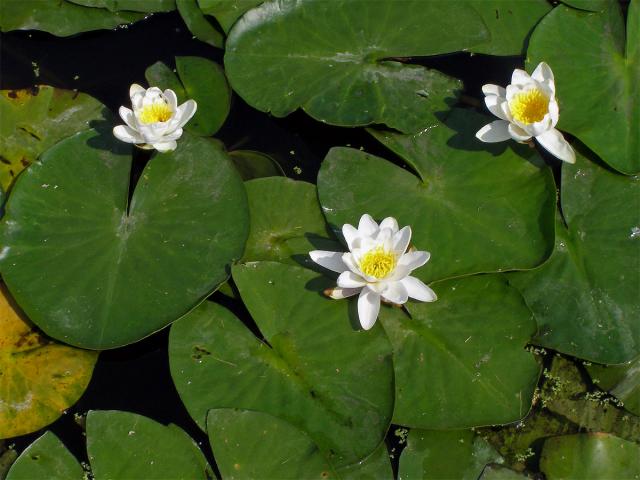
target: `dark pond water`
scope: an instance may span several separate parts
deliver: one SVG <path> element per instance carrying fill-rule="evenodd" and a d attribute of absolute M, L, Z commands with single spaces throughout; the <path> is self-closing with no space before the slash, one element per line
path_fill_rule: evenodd
<path fill-rule="evenodd" d="M 193 39 L 177 13 L 155 15 L 126 29 L 91 32 L 71 38 L 57 38 L 42 32 L 14 32 L 1 35 L 0 84 L 1 89 L 26 88 L 36 84 L 46 84 L 68 89 L 76 89 L 94 96 L 115 112 L 120 105 L 129 104 L 128 89 L 131 83 L 144 83 L 144 69 L 159 60 L 173 66 L 175 56 L 188 55 L 204 56 L 222 63 L 223 52 Z M 135 412 L 165 423 L 177 423 L 203 446 L 203 450 L 213 464 L 206 437 L 190 418 L 183 406 L 171 381 L 167 355 L 168 328 L 134 345 L 102 353 L 96 367 L 89 387 L 78 403 L 50 427 L 79 458 L 87 461 L 80 427 L 74 421 L 74 413 L 84 413 L 91 409 L 117 409 Z M 288 177 L 314 182 L 322 159 L 331 146 L 349 145 L 391 158 L 363 129 L 348 129 L 322 125 L 299 111 L 281 120 L 251 109 L 239 97 L 234 97 L 231 113 L 225 125 L 217 135 L 230 149 L 252 149 L 271 154 L 282 166 Z M 463 53 L 415 62 L 435 68 L 464 80 L 467 97 L 482 99 L 480 87 L 485 83 L 506 83 L 513 69 L 522 66 L 520 58 L 476 56 Z M 223 303 L 247 322 L 252 323 L 242 306 L 216 292 L 212 298 Z M 42 433 L 36 433 L 12 440 L 19 451 Z M 398 445 L 392 438 L 391 445 L 398 458 Z"/>

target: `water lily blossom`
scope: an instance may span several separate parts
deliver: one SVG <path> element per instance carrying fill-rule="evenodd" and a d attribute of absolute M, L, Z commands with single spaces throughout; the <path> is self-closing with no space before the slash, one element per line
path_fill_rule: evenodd
<path fill-rule="evenodd" d="M 364 214 L 361 218 L 357 229 L 348 223 L 341 229 L 350 252 L 336 252 L 316 250 L 309 253 L 312 260 L 322 266 L 339 274 L 336 288 L 328 290 L 327 295 L 337 300 L 359 294 L 357 306 L 360 324 L 366 330 L 372 328 L 376 321 L 379 313 L 381 300 L 394 304 L 402 305 L 410 298 L 431 303 L 437 299 L 434 291 L 418 279 L 409 275 L 415 269 L 425 264 L 430 259 L 430 253 L 425 251 L 407 251 L 411 237 L 411 229 L 408 225 L 399 230 L 397 220 L 391 217 L 386 218 L 378 225 L 369 214 Z"/>
<path fill-rule="evenodd" d="M 161 152 L 173 151 L 177 145 L 176 141 L 181 137 L 183 132 L 182 128 L 192 117 L 196 113 L 197 105 L 194 100 L 188 100 L 178 107 L 176 93 L 169 89 L 162 92 L 157 86 L 146 89 L 134 83 L 130 88 L 130 96 L 133 109 L 120 106 L 119 113 L 126 125 L 119 125 L 113 128 L 114 136 L 125 142 L 134 144 L 142 149 L 155 149 Z"/>
<path fill-rule="evenodd" d="M 553 72 L 546 63 L 542 62 L 535 69 L 531 76 L 525 71 L 518 69 L 514 70 L 511 82 L 506 88 L 491 84 L 487 84 L 482 87 L 487 108 L 500 119 L 486 125 L 476 133 L 476 137 L 484 142 L 500 142 L 511 138 L 521 143 L 529 142 L 533 136 L 540 145 L 556 157 L 568 163 L 575 163 L 575 152 L 559 131 L 555 129 L 559 116 L 559 108 L 555 96 L 555 86 Z"/>

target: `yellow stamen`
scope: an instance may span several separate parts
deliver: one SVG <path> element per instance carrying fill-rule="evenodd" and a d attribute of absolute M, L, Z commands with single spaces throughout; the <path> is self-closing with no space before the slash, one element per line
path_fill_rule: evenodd
<path fill-rule="evenodd" d="M 390 273 L 393 271 L 396 265 L 396 259 L 395 254 L 385 251 L 382 247 L 378 247 L 366 253 L 360 260 L 359 265 L 362 272 L 367 275 L 379 279 L 385 278 Z"/>
<path fill-rule="evenodd" d="M 164 122 L 168 121 L 171 117 L 173 113 L 169 105 L 163 102 L 157 102 L 143 107 L 139 115 L 139 120 L 145 124 L 149 124 L 159 122 Z"/>
<path fill-rule="evenodd" d="M 541 121 L 548 112 L 549 98 L 543 92 L 536 88 L 516 94 L 509 103 L 509 108 L 514 119 L 524 124 L 529 124 Z"/>

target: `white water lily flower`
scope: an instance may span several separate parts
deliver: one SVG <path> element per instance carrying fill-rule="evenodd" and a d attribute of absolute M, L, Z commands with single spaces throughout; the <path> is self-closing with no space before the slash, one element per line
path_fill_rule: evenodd
<path fill-rule="evenodd" d="M 361 326 L 366 330 L 372 328 L 378 316 L 381 300 L 400 305 L 406 303 L 409 297 L 421 301 L 431 302 L 437 299 L 434 291 L 418 279 L 408 275 L 415 269 L 425 264 L 430 259 L 430 253 L 425 251 L 407 251 L 411 237 L 411 229 L 408 225 L 399 230 L 397 221 L 391 217 L 386 218 L 378 225 L 369 214 L 364 214 L 361 218 L 357 229 L 348 223 L 342 227 L 343 235 L 350 251 L 345 253 L 316 250 L 309 253 L 312 260 L 322 266 L 340 274 L 337 281 L 338 286 L 326 292 L 331 298 L 340 299 L 352 296 L 359 293 L 358 304 L 358 314 Z"/>
<path fill-rule="evenodd" d="M 533 137 L 550 153 L 561 160 L 570 163 L 575 163 L 575 152 L 563 136 L 555 127 L 559 118 L 559 108 L 555 96 L 555 86 L 553 73 L 547 63 L 541 62 L 530 76 L 527 72 L 519 69 L 514 70 L 511 82 L 506 88 L 491 84 L 487 84 L 482 87 L 486 105 L 491 112 L 500 119 L 486 125 L 476 133 L 476 137 L 484 142 L 500 142 L 511 138 L 521 143 L 526 143 Z"/>
<path fill-rule="evenodd" d="M 142 149 L 155 149 L 161 152 L 171 151 L 175 149 L 177 145 L 176 141 L 180 138 L 183 132 L 182 128 L 192 117 L 196 113 L 197 105 L 194 100 L 188 100 L 178 107 L 176 93 L 169 89 L 162 92 L 157 86 L 146 89 L 134 83 L 130 88 L 130 96 L 133 110 L 121 106 L 118 112 L 126 124 L 114 127 L 113 132 L 114 136 L 125 142 L 134 144 Z"/>

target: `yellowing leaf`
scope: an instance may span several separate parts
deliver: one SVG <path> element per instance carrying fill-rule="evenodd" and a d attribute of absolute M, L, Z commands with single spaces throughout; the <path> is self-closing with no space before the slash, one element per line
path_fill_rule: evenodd
<path fill-rule="evenodd" d="M 77 401 L 88 385 L 98 354 L 97 352 L 87 351 L 57 343 L 43 336 L 32 325 L 17 309 L 4 286 L 0 285 L 0 438 L 14 437 L 35 431 L 55 421 L 64 411 Z"/>

